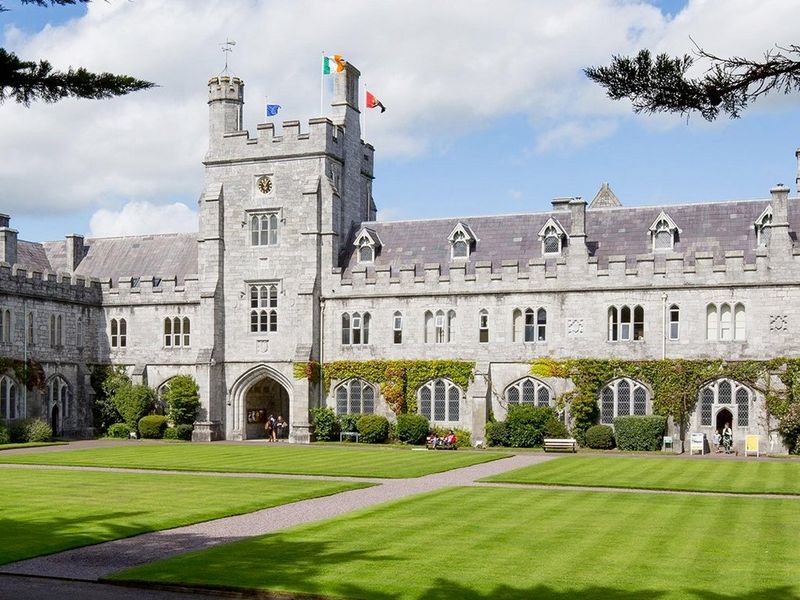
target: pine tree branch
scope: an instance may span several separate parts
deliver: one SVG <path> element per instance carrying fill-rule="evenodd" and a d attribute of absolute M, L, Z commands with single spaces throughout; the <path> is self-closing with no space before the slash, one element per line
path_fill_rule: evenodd
<path fill-rule="evenodd" d="M 70 68 L 66 71 L 55 71 L 48 61 L 22 61 L 14 54 L 0 48 L 0 104 L 9 98 L 28 107 L 32 101 L 42 101 L 50 103 L 69 97 L 92 99 L 103 99 L 154 87 L 154 83 L 127 76 L 114 75 L 106 72 L 97 74 L 90 72 L 83 68 Z"/>
<path fill-rule="evenodd" d="M 800 46 L 777 47 L 765 53 L 762 62 L 738 57 L 722 58 L 704 50 L 695 44 L 695 57 L 687 55 L 681 58 L 673 58 L 666 54 L 660 54 L 653 60 L 648 50 L 642 50 L 635 57 L 613 56 L 611 65 L 606 67 L 590 67 L 584 70 L 588 77 L 606 88 L 608 97 L 616 100 L 630 98 L 636 113 L 676 112 L 683 114 L 698 112 L 707 120 L 712 121 L 722 112 L 737 119 L 748 104 L 773 91 L 788 93 L 800 90 Z M 710 65 L 703 76 L 691 78 L 686 75 L 697 59 L 708 61 Z"/>
<path fill-rule="evenodd" d="M 72 5 L 90 2 L 92 0 L 19 0 L 21 4 L 29 5 L 30 4 L 43 7 L 60 5 L 58 6 Z M 9 10 L 0 2 L 0 12 L 4 12 Z"/>

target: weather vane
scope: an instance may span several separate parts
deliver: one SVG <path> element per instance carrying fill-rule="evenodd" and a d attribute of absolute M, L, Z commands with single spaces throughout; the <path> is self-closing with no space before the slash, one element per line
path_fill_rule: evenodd
<path fill-rule="evenodd" d="M 232 40 L 226 38 L 226 42 L 220 44 L 223 53 L 225 57 L 225 63 L 224 68 L 221 74 L 228 74 L 228 59 L 229 53 L 233 52 L 233 46 L 235 46 L 236 42 Z"/>

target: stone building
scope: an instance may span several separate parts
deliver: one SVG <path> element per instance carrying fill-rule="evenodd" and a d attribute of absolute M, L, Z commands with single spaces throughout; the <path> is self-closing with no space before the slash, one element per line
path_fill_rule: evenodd
<path fill-rule="evenodd" d="M 570 381 L 530 377 L 530 361 L 536 358 L 596 357 L 630 359 L 689 358 L 758 359 L 796 355 L 800 349 L 791 331 L 800 321 L 800 250 L 793 247 L 800 225 L 800 204 L 783 185 L 773 188 L 769 199 L 653 207 L 624 207 L 605 183 L 589 206 L 579 198 L 555 198 L 550 212 L 379 223 L 371 192 L 374 148 L 360 139 L 358 70 L 350 64 L 335 79 L 331 117 L 311 119 L 304 131 L 298 121 L 284 122 L 279 136 L 271 123 L 258 125 L 255 137 L 242 130 L 243 82 L 235 77 L 214 77 L 208 82 L 209 140 L 197 233 L 90 239 L 71 234 L 65 240 L 38 244 L 19 240 L 6 215 L 0 218 L 0 353 L 15 358 L 33 357 L 44 365 L 48 389 L 28 391 L 8 372 L 0 378 L 0 417 L 42 416 L 66 435 L 83 435 L 91 429 L 89 364 L 123 364 L 135 380 L 160 388 L 179 372 L 193 375 L 201 388 L 202 414 L 195 428 L 196 439 L 245 439 L 263 436 L 263 418 L 271 412 L 288 418 L 292 441 L 309 441 L 309 408 L 326 404 L 340 411 L 391 414 L 377 387 L 361 380 L 334 381 L 329 393 L 292 374 L 295 362 L 384 359 L 464 359 L 476 362 L 474 382 L 466 390 L 445 379 L 426 382 L 417 391 L 419 409 L 436 423 L 472 430 L 474 440 L 482 439 L 488 414 L 502 418 L 509 403 L 553 404 L 571 385 Z M 769 425 L 763 397 L 739 381 L 715 380 L 700 388 L 691 430 L 711 433 L 726 420 L 733 423 L 737 441 L 747 431 L 780 446 Z M 601 423 L 621 414 L 650 414 L 653 392 L 642 382 L 619 378 L 608 382 L 597 396 Z"/>

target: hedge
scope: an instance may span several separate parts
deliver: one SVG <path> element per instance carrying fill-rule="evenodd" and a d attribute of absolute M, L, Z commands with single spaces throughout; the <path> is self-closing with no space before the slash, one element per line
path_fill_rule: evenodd
<path fill-rule="evenodd" d="M 342 432 L 358 432 L 358 422 L 363 415 L 358 413 L 349 414 L 341 415 L 338 417 L 339 425 L 339 430 Z"/>
<path fill-rule="evenodd" d="M 389 433 L 389 422 L 386 417 L 378 415 L 363 415 L 358 421 L 358 425 L 359 441 L 366 443 L 386 443 Z"/>
<path fill-rule="evenodd" d="M 140 419 L 148 414 L 154 406 L 155 394 L 153 390 L 147 386 L 142 384 L 133 385 L 124 383 L 115 390 L 113 397 L 113 402 L 120 414 L 131 429 L 135 430 Z"/>
<path fill-rule="evenodd" d="M 0 444 L 8 444 L 10 441 L 10 437 L 8 429 L 4 424 L 0 424 Z"/>
<path fill-rule="evenodd" d="M 200 407 L 199 393 L 197 384 L 191 375 L 177 375 L 168 381 L 166 390 L 163 395 L 165 401 L 167 406 L 167 413 L 170 420 L 174 425 L 187 424 L 191 424 L 195 421 L 196 415 Z"/>
<path fill-rule="evenodd" d="M 622 416 L 614 418 L 614 427 L 617 446 L 620 450 L 631 451 L 654 451 L 661 450 L 663 436 L 666 429 L 666 417 L 657 415 L 651 416 Z"/>
<path fill-rule="evenodd" d="M 428 420 L 424 415 L 416 414 L 402 414 L 397 416 L 396 430 L 396 434 L 399 441 L 410 444 L 421 444 L 425 442 L 427 434 L 430 430 L 430 424 Z"/>
<path fill-rule="evenodd" d="M 595 449 L 612 449 L 615 445 L 614 431 L 612 427 L 607 425 L 594 425 L 585 431 L 585 445 L 590 448 Z"/>
<path fill-rule="evenodd" d="M 339 431 L 339 422 L 333 409 L 326 407 L 317 408 L 311 409 L 312 422 L 314 426 L 314 435 L 316 441 L 330 441 L 335 439 Z"/>
<path fill-rule="evenodd" d="M 42 442 L 46 442 L 51 440 L 53 436 L 53 432 L 51 426 L 43 420 L 32 418 L 16 421 L 10 426 L 9 436 L 11 443 Z"/>
<path fill-rule="evenodd" d="M 511 445 L 510 436 L 510 429 L 505 421 L 495 421 L 493 422 L 487 422 L 485 431 L 487 444 L 491 446 L 500 446 L 507 447 Z"/>
<path fill-rule="evenodd" d="M 160 415 L 148 415 L 140 419 L 138 423 L 138 427 L 141 437 L 147 439 L 161 439 L 167 426 L 167 417 Z"/>
<path fill-rule="evenodd" d="M 130 437 L 131 429 L 126 423 L 114 423 L 107 428 L 106 434 L 108 437 L 120 439 L 127 439 Z"/>
<path fill-rule="evenodd" d="M 193 432 L 193 424 L 179 424 L 174 428 L 176 432 L 177 439 L 187 441 L 191 441 Z"/>

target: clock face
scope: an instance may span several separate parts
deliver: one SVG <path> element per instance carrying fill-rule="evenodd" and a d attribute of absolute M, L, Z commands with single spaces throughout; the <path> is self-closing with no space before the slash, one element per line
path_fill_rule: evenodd
<path fill-rule="evenodd" d="M 272 189 L 272 183 L 271 179 L 267 176 L 262 176 L 257 180 L 257 184 L 259 191 L 263 194 L 268 194 Z"/>

